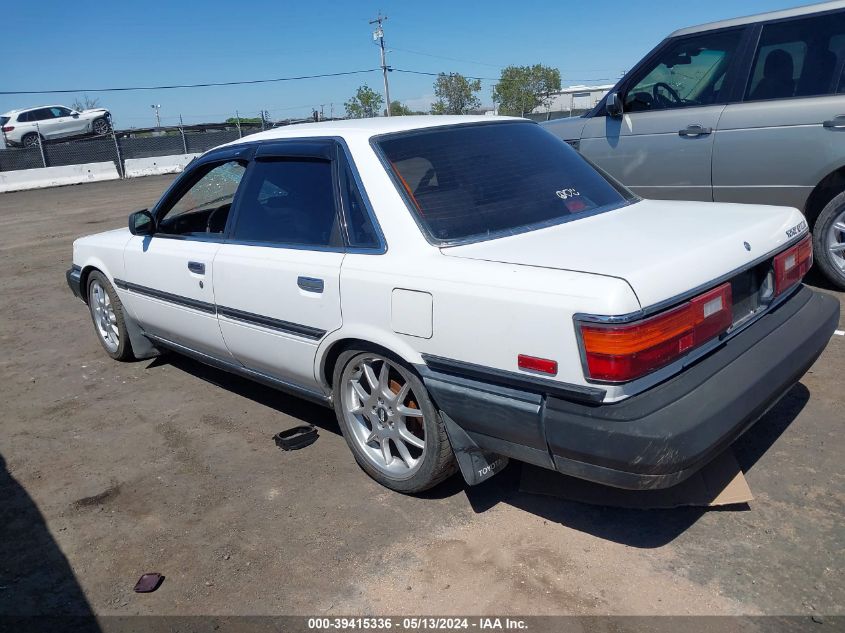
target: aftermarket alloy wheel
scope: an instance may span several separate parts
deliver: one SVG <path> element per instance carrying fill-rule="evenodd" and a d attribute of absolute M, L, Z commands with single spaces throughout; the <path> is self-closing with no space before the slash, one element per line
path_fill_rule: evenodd
<path fill-rule="evenodd" d="M 107 354 L 115 360 L 130 360 L 134 358 L 126 327 L 122 303 L 106 277 L 98 271 L 94 271 L 88 277 L 88 304 L 97 337 Z"/>
<path fill-rule="evenodd" d="M 839 288 L 845 290 L 845 192 L 842 192 L 828 203 L 817 218 L 813 231 L 814 247 L 814 258 L 818 267 L 831 282 Z"/>
<path fill-rule="evenodd" d="M 442 421 L 423 384 L 416 374 L 397 360 L 376 352 L 352 350 L 342 353 L 336 365 L 333 384 L 335 408 L 341 430 L 359 465 L 375 480 L 391 489 L 407 493 L 419 492 L 435 486 L 456 472 L 456 464 Z"/>

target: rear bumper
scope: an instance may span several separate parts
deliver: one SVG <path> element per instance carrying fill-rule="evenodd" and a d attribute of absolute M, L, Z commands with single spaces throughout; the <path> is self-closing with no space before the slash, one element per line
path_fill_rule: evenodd
<path fill-rule="evenodd" d="M 499 380 L 487 381 L 453 372 L 423 369 L 424 380 L 438 406 L 481 448 L 588 480 L 621 488 L 640 489 L 669 487 L 687 478 L 725 449 L 784 395 L 802 376 L 822 352 L 839 321 L 839 301 L 802 286 L 790 299 L 680 374 L 643 393 L 614 404 L 593 404 L 540 391 L 515 389 Z"/>
<path fill-rule="evenodd" d="M 81 267 L 74 265 L 66 271 L 66 280 L 71 291 L 78 298 L 83 299 L 81 288 Z"/>

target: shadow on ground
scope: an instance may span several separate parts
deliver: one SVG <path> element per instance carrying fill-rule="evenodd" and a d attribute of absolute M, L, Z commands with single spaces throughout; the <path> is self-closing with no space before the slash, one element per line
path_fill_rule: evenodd
<path fill-rule="evenodd" d="M 656 548 L 671 542 L 690 527 L 706 512 L 748 510 L 747 505 L 707 508 L 701 507 L 643 510 L 594 505 L 558 498 L 524 493 L 519 490 L 522 464 L 513 461 L 502 473 L 475 487 L 468 487 L 460 476 L 455 476 L 433 489 L 421 494 L 421 498 L 442 499 L 464 492 L 475 513 L 483 513 L 500 503 L 506 503 L 554 522 L 608 540 L 640 548 Z M 166 363 L 208 382 L 330 432 L 341 433 L 331 410 L 175 354 L 169 354 L 154 360 L 150 368 Z M 792 388 L 782 400 L 731 446 L 742 472 L 747 473 L 776 441 L 803 409 L 809 398 L 809 390 L 800 383 Z"/>
<path fill-rule="evenodd" d="M 155 358 L 146 366 L 149 370 L 164 365 L 169 365 L 200 379 L 264 406 L 322 429 L 339 435 L 340 431 L 333 410 L 298 397 L 290 395 L 248 379 L 201 363 L 185 356 L 174 353 L 167 353 Z"/>
<path fill-rule="evenodd" d="M 7 469 L 5 459 L 0 454 L 0 629 L 22 631 L 45 626 L 45 630 L 59 630 L 45 620 L 39 623 L 39 616 L 74 616 L 72 630 L 88 633 L 94 633 L 100 630 L 93 616 L 93 612 L 65 556 L 51 534 L 43 516 L 30 496 Z"/>

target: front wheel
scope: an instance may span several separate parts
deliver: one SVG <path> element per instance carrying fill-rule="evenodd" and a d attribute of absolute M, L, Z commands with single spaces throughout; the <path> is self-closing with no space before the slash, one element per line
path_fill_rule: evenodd
<path fill-rule="evenodd" d="M 813 234 L 815 259 L 819 268 L 828 279 L 840 289 L 845 290 L 845 191 L 831 200 L 820 213 L 814 226 Z"/>
<path fill-rule="evenodd" d="M 111 127 L 108 121 L 104 118 L 98 118 L 93 122 L 92 126 L 92 130 L 95 135 L 101 136 L 109 133 Z"/>
<path fill-rule="evenodd" d="M 125 361 L 134 359 L 133 353 L 126 326 L 122 303 L 106 277 L 98 271 L 94 271 L 89 276 L 87 297 L 91 316 L 98 339 L 108 355 L 115 360 Z"/>
<path fill-rule="evenodd" d="M 408 368 L 398 361 L 376 352 L 350 350 L 340 355 L 334 371 L 334 405 L 340 428 L 358 464 L 374 479 L 388 488 L 405 493 L 421 492 L 438 484 L 456 472 L 456 464 L 442 421 L 421 380 Z"/>

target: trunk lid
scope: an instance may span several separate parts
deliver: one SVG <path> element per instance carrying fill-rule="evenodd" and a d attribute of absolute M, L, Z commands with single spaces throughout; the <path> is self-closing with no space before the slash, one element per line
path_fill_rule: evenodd
<path fill-rule="evenodd" d="M 705 285 L 780 249 L 806 230 L 806 222 L 798 210 L 786 207 L 699 202 L 643 200 L 617 210 L 542 229 L 492 240 L 442 248 L 443 255 L 529 266 L 585 272 L 621 278 L 628 282 L 645 308 Z"/>

